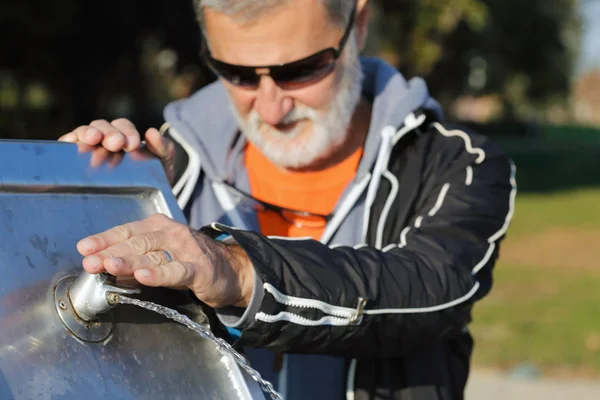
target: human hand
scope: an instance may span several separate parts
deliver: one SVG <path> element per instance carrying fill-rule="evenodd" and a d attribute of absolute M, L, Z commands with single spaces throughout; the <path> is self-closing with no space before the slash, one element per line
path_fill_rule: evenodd
<path fill-rule="evenodd" d="M 111 122 L 104 120 L 96 120 L 87 125 L 83 125 L 64 135 L 57 140 L 61 141 L 80 144 L 104 149 L 108 152 L 114 153 L 127 152 L 133 152 L 139 149 L 142 145 L 142 140 L 140 134 L 132 122 L 122 117 Z M 165 137 L 155 128 L 151 128 L 146 131 L 145 135 L 146 147 L 161 160 L 162 164 L 171 185 L 174 179 L 174 170 L 175 148 L 174 143 Z"/>
<path fill-rule="evenodd" d="M 161 214 L 156 214 L 143 220 L 125 224 L 83 239 L 77 245 L 78 251 L 84 256 L 83 267 L 88 273 L 95 274 L 105 271 L 117 277 L 133 277 L 143 285 L 154 287 L 189 288 L 201 301 L 214 308 L 229 306 L 245 307 L 249 304 L 253 287 L 253 267 L 244 250 L 238 245 L 219 242 Z"/>

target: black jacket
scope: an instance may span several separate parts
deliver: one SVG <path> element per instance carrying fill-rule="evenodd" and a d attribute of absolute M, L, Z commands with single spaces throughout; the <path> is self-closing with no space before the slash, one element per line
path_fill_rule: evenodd
<path fill-rule="evenodd" d="M 454 130 L 429 119 L 422 126 L 400 138 L 380 165 L 372 173 L 381 179 L 368 219 L 367 241 L 352 247 L 331 248 L 315 240 L 289 240 L 268 238 L 258 233 L 233 229 L 220 224 L 204 229 L 208 234 L 229 233 L 246 250 L 265 289 L 265 295 L 255 319 L 243 332 L 236 345 L 267 348 L 280 352 L 336 355 L 347 358 L 349 386 L 355 399 L 461 400 L 468 376 L 473 342 L 467 328 L 474 303 L 487 295 L 492 285 L 492 271 L 499 254 L 499 247 L 512 217 L 516 192 L 515 165 L 487 138 L 458 129 Z"/>

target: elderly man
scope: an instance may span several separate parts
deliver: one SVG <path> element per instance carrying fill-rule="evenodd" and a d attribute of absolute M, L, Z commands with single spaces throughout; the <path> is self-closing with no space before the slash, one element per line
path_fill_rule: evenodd
<path fill-rule="evenodd" d="M 163 216 L 153 216 L 84 239 L 77 245 L 89 273 L 109 272 L 118 276 L 134 276 L 142 285 L 188 288 L 204 303 L 212 307 L 238 347 L 244 349 L 253 365 L 289 399 L 461 399 L 468 376 L 472 342 L 467 326 L 473 304 L 489 292 L 500 243 L 510 223 L 516 190 L 513 164 L 486 138 L 444 126 L 441 110 L 420 78 L 408 79 L 380 60 L 358 56 L 367 36 L 367 0 L 199 0 L 196 5 L 205 40 L 204 59 L 220 79 L 189 98 L 167 105 L 163 130 L 149 129 L 144 136 L 148 148 L 161 158 L 190 226 L 181 225 Z M 140 147 L 140 135 L 130 121 L 122 119 L 110 122 L 99 120 L 68 133 L 60 140 L 102 146 L 111 151 L 131 151 Z"/>

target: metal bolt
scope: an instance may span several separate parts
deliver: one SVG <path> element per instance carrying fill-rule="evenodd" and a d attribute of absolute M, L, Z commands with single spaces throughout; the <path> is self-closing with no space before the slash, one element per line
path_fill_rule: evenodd
<path fill-rule="evenodd" d="M 59 303 L 59 307 L 62 309 L 66 309 L 67 307 L 64 301 L 60 301 Z"/>
<path fill-rule="evenodd" d="M 108 302 L 111 306 L 114 306 L 118 304 L 119 302 L 119 296 L 117 293 L 113 292 L 109 292 L 106 294 L 106 298 Z"/>

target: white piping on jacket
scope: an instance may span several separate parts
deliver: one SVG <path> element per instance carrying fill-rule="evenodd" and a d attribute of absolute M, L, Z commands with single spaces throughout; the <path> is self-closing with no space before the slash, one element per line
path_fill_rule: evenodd
<path fill-rule="evenodd" d="M 405 127 L 399 130 L 394 136 L 392 142 L 394 147 L 400 139 L 405 136 L 405 134 L 416 128 L 421 126 L 425 122 L 427 118 L 425 115 L 422 115 L 417 118 L 414 113 L 410 113 L 405 119 L 404 123 Z"/>
<path fill-rule="evenodd" d="M 382 251 L 383 252 L 385 253 L 392 249 L 400 247 L 398 246 L 400 245 L 396 243 L 392 243 L 383 248 Z"/>
<path fill-rule="evenodd" d="M 395 128 L 392 126 L 387 126 L 381 131 L 382 141 L 376 163 L 374 167 L 371 181 L 369 185 L 365 202 L 365 209 L 363 217 L 363 222 L 362 241 L 365 243 L 368 229 L 368 223 L 370 216 L 370 211 L 373 205 L 379 186 L 381 178 L 388 165 L 393 145 L 392 144 L 393 137 L 396 132 Z"/>
<path fill-rule="evenodd" d="M 424 217 L 420 216 L 416 218 L 415 222 L 415 226 L 416 228 L 420 228 L 422 224 L 423 218 Z"/>
<path fill-rule="evenodd" d="M 479 156 L 475 161 L 476 164 L 481 164 L 485 159 L 486 155 L 483 149 L 479 148 L 473 148 L 472 143 L 470 138 L 464 131 L 456 130 L 449 131 L 443 127 L 440 123 L 434 122 L 432 125 L 444 136 L 449 137 L 458 136 L 463 139 L 465 143 L 465 147 L 467 152 Z"/>
<path fill-rule="evenodd" d="M 272 235 L 270 236 L 266 236 L 270 239 L 282 240 L 287 241 L 298 241 L 313 240 L 313 237 L 305 236 L 307 237 L 288 237 Z"/>
<path fill-rule="evenodd" d="M 394 145 L 403 137 L 411 131 L 422 125 L 426 119 L 426 115 L 421 115 L 418 119 L 413 112 L 405 118 L 402 128 L 398 130 L 393 126 L 388 126 L 383 129 L 381 133 L 382 137 L 382 142 L 379 151 L 378 157 L 373 171 L 373 175 L 369 186 L 365 203 L 365 211 L 363 217 L 363 224 L 362 241 L 366 243 L 366 238 L 368 230 L 368 224 L 370 217 L 370 212 L 378 191 L 381 178 L 387 170 L 390 158 Z"/>
<path fill-rule="evenodd" d="M 330 305 L 321 301 L 288 296 L 279 292 L 274 288 L 272 288 L 275 299 L 282 304 L 300 307 L 318 309 L 325 313 L 338 318 L 347 318 L 351 315 L 356 316 L 357 309 Z M 490 245 L 482 260 L 475 265 L 472 270 L 472 275 L 475 275 L 489 260 L 496 246 L 495 242 L 505 234 L 514 214 L 515 200 L 517 191 L 516 180 L 516 168 L 513 162 L 510 162 L 511 172 L 510 183 L 512 188 L 509 197 L 509 209 L 502 227 L 488 239 Z M 446 303 L 422 308 L 370 310 L 363 310 L 362 315 L 394 314 L 421 313 L 433 312 L 443 310 L 464 302 L 473 297 L 478 290 L 480 286 L 479 282 L 475 282 L 472 288 L 463 296 Z M 451 184 L 445 184 L 441 191 L 436 204 L 429 214 L 435 215 L 443 205 L 444 201 Z M 384 252 L 397 247 L 403 247 L 407 245 L 407 235 L 412 227 L 405 227 L 401 234 L 400 240 L 400 244 L 390 244 L 383 249 Z M 470 141 L 465 141 L 467 151 L 473 154 L 480 154 L 481 162 L 485 161 L 485 152 L 481 149 L 473 149 L 470 145 Z M 272 322 L 278 321 L 277 316 L 269 316 Z M 463 136 L 455 132 L 452 136 Z M 331 320 L 325 320 L 325 324 L 330 324 Z M 423 221 L 420 219 L 419 224 Z M 335 320 L 336 323 L 341 321 Z"/>
<path fill-rule="evenodd" d="M 357 360 L 356 359 L 352 359 L 349 366 L 347 382 L 346 395 L 346 399 L 349 400 L 354 400 L 355 398 L 354 388 L 357 364 Z"/>
<path fill-rule="evenodd" d="M 411 228 L 407 226 L 408 227 L 405 227 L 401 233 L 400 238 L 400 242 L 398 246 L 398 247 L 402 248 L 406 246 L 407 244 L 407 238 L 406 240 L 407 235 Z"/>
<path fill-rule="evenodd" d="M 501 230 L 494 235 L 489 239 L 491 242 L 495 242 L 501 237 L 506 234 L 509 226 L 514 215 L 516 195 L 517 194 L 516 173 L 516 166 L 511 159 L 510 164 L 511 168 L 511 172 L 510 183 L 512 188 L 510 196 L 510 203 L 509 212 L 506 217 L 504 225 Z"/>
<path fill-rule="evenodd" d="M 474 286 L 468 293 L 461 297 L 444 304 L 433 306 L 418 308 L 392 309 L 383 309 L 365 310 L 364 314 L 374 315 L 387 314 L 403 314 L 426 313 L 435 312 L 450 308 L 454 306 L 462 303 L 468 300 L 476 293 L 480 286 L 479 282 L 476 282 Z"/>
<path fill-rule="evenodd" d="M 285 321 L 305 326 L 318 326 L 322 325 L 345 326 L 357 321 L 356 317 L 360 310 L 344 307 L 334 306 L 324 302 L 312 299 L 306 299 L 284 295 L 269 284 L 265 284 L 265 289 L 271 293 L 278 302 L 289 306 L 318 309 L 328 315 L 316 320 L 311 320 L 289 312 L 281 312 L 276 315 L 268 315 L 262 312 L 258 312 L 255 319 L 270 323 Z M 384 207 L 377 229 L 377 248 L 381 247 L 380 233 L 383 229 L 382 221 L 387 218 L 391 205 L 397 195 L 398 188 L 397 181 L 387 169 L 387 165 L 393 146 L 385 145 L 385 139 L 389 140 L 391 129 L 383 133 L 384 139 L 381 150 L 385 147 L 389 153 L 384 154 L 386 161 L 384 172 L 378 161 L 374 170 L 374 176 L 368 189 L 365 214 L 363 220 L 363 241 L 366 241 L 366 235 L 370 212 L 381 176 L 385 176 L 392 184 L 392 189 Z M 362 315 L 401 314 L 424 313 L 435 312 L 450 308 L 467 301 L 475 295 L 480 287 L 480 283 L 476 281 L 470 291 L 461 297 L 440 305 L 419 308 L 362 310 Z M 514 204 L 517 190 L 515 176 L 517 170 L 511 161 L 511 176 L 510 181 L 512 188 L 509 200 L 509 209 L 503 227 L 488 239 L 490 246 L 482 260 L 472 269 L 473 276 L 487 264 L 496 246 L 495 241 L 505 234 L 514 213 Z M 464 140 L 467 152 L 479 155 L 474 163 L 479 164 L 485 160 L 485 152 L 481 148 L 474 149 L 471 144 L 470 139 L 464 132 L 456 131 L 449 132 L 437 123 L 436 128 L 445 136 L 459 136 Z M 352 359 L 347 377 L 346 399 L 354 400 L 354 389 L 357 360 Z M 432 218 L 440 210 L 450 188 L 450 184 L 446 183 L 441 190 L 436 203 L 428 215 Z M 383 249 L 384 253 L 396 247 L 405 247 L 407 243 L 407 235 L 411 228 L 406 226 L 401 233 L 399 244 L 392 244 Z M 473 170 L 469 165 L 465 185 L 471 185 L 473 177 Z M 415 221 L 415 227 L 420 228 L 424 219 L 420 215 Z M 392 141 L 394 145 L 402 136 L 399 132 L 396 136 L 392 136 Z M 359 316 L 359 323 L 363 316 Z"/>
<path fill-rule="evenodd" d="M 354 184 L 354 186 L 326 226 L 320 239 L 321 243 L 327 243 L 331 238 L 340 225 L 352 209 L 369 184 L 369 182 L 372 176 L 371 173 L 367 173 L 359 182 Z"/>
<path fill-rule="evenodd" d="M 466 169 L 466 175 L 465 184 L 466 186 L 470 186 L 472 184 L 473 180 L 473 170 L 472 166 L 467 166 Z"/>
<path fill-rule="evenodd" d="M 375 245 L 378 250 L 382 247 L 383 237 L 383 232 L 388 215 L 395 200 L 399 191 L 399 183 L 397 178 L 387 169 L 382 175 L 391 182 L 391 190 L 387 200 L 381 213 L 381 215 L 377 225 L 376 240 Z"/>
<path fill-rule="evenodd" d="M 494 241 L 492 241 L 482 260 L 474 267 L 472 271 L 473 275 L 477 274 L 487 263 L 491 257 L 495 249 L 496 245 Z"/>
<path fill-rule="evenodd" d="M 449 183 L 445 183 L 447 184 L 444 184 L 433 208 L 429 211 L 428 216 L 431 217 L 435 216 L 442 206 L 446 196 L 449 190 L 451 185 Z"/>
<path fill-rule="evenodd" d="M 347 245 L 337 243 L 335 244 L 329 245 L 330 250 L 331 249 L 335 249 L 345 247 L 350 247 Z M 355 250 L 357 250 L 363 248 L 370 246 L 369 245 L 365 243 L 361 243 L 351 247 Z"/>
<path fill-rule="evenodd" d="M 512 188 L 509 197 L 509 208 L 503 226 L 498 231 L 488 238 L 489 247 L 484 256 L 472 269 L 472 276 L 476 275 L 488 262 L 492 255 L 496 247 L 496 241 L 500 239 L 507 231 L 514 214 L 516 196 L 517 192 L 516 175 L 516 165 L 509 160 L 511 172 L 509 180 Z M 432 312 L 438 311 L 449 308 L 467 301 L 474 296 L 480 287 L 480 283 L 476 281 L 470 291 L 462 297 L 440 305 L 422 308 L 408 309 L 393 309 L 371 310 L 365 310 L 363 314 L 368 314 L 372 315 L 381 314 L 398 314 L 409 313 Z M 441 208 L 451 185 L 447 183 L 443 186 L 435 205 L 429 213 L 430 216 L 434 216 Z M 472 154 L 479 154 L 477 165 L 485 160 L 485 152 L 481 148 L 473 149 L 468 136 L 465 145 L 467 151 Z M 407 227 L 402 231 L 400 242 L 397 246 L 401 248 L 407 245 L 406 236 L 411 227 Z M 458 131 L 452 131 L 455 133 L 451 135 L 441 133 L 445 136 L 459 136 L 465 140 L 466 133 Z M 420 226 L 422 222 L 422 217 L 418 217 L 414 224 Z M 389 245 L 383 251 L 388 251 L 395 247 L 395 245 Z"/>
<path fill-rule="evenodd" d="M 244 220 L 230 196 L 227 190 L 222 183 L 213 181 L 211 185 L 217 199 L 221 206 L 228 216 L 234 226 L 239 229 L 247 229 L 247 226 Z"/>
<path fill-rule="evenodd" d="M 392 186 L 392 190 L 386 201 L 382 215 L 387 217 L 399 190 L 399 185 L 396 177 L 387 170 L 391 153 L 394 145 L 406 134 L 424 123 L 426 119 L 424 115 L 417 118 L 414 114 L 410 114 L 404 121 L 404 125 L 398 132 L 394 126 L 388 126 L 382 130 L 382 141 L 375 166 L 372 174 L 368 174 L 354 187 L 327 226 L 321 238 L 322 244 L 327 242 L 367 187 L 368 189 L 363 220 L 363 242 L 366 242 L 366 235 L 371 208 L 375 199 L 382 175 L 389 180 Z M 300 298 L 284 295 L 271 285 L 265 282 L 264 289 L 271 293 L 277 302 L 288 306 L 318 309 L 329 316 L 319 319 L 319 323 L 288 312 L 282 312 L 276 315 L 269 315 L 262 313 L 257 313 L 256 318 L 266 322 L 288 321 L 307 326 L 315 326 L 320 324 L 335 325 L 342 323 L 347 325 L 356 321 L 357 309 L 331 305 L 317 300 Z M 377 248 L 381 247 L 385 218 L 380 218 L 377 228 L 377 235 L 380 239 Z M 365 243 L 361 243 L 354 248 L 360 248 L 369 246 Z M 284 240 L 289 240 L 289 238 L 277 238 Z"/>
<path fill-rule="evenodd" d="M 178 204 L 181 209 L 184 209 L 192 195 L 200 175 L 201 169 L 201 159 L 199 154 L 185 140 L 176 130 L 173 126 L 168 126 L 170 135 L 180 144 L 188 156 L 188 164 L 182 176 L 174 186 L 172 190 L 177 199 Z M 164 124 L 160 131 L 166 128 Z"/>

